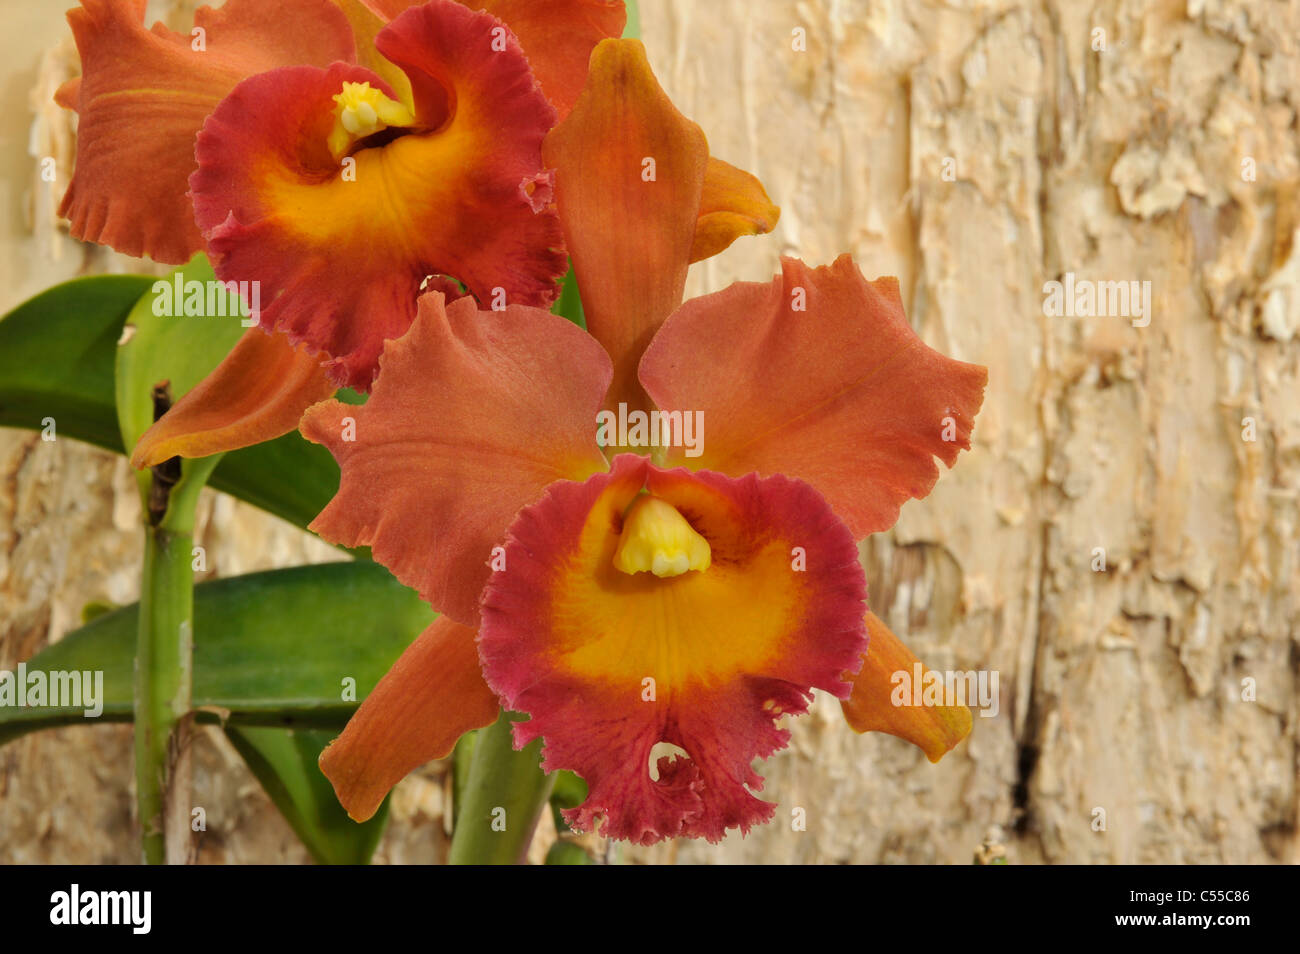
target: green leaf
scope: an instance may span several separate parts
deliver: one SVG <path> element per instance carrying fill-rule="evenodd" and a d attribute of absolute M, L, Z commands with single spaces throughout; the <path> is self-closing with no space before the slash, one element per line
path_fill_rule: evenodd
<path fill-rule="evenodd" d="M 341 729 L 358 704 L 344 699 L 345 679 L 354 679 L 354 700 L 364 699 L 409 643 L 433 620 L 433 613 L 414 592 L 398 583 L 383 567 L 369 562 L 345 562 L 264 572 L 199 584 L 195 589 L 193 704 L 203 721 L 215 721 L 224 714 L 231 725 Z M 132 717 L 132 694 L 138 606 L 133 605 L 97 618 L 36 655 L 24 668 L 29 681 L 33 672 L 103 672 L 101 721 L 129 721 Z M 0 704 L 0 745 L 35 729 L 88 722 L 81 706 L 28 708 Z"/>
<path fill-rule="evenodd" d="M 626 25 L 623 34 L 623 38 L 640 38 L 640 24 L 639 5 L 638 0 L 625 0 L 627 15 Z"/>
<path fill-rule="evenodd" d="M 55 435 L 84 441 L 117 453 L 125 452 L 115 409 L 115 369 L 118 342 L 128 315 L 159 279 L 145 276 L 100 276 L 69 281 L 38 295 L 0 319 L 0 426 L 41 431 L 45 417 L 55 418 Z M 300 527 L 306 527 L 329 501 L 338 487 L 338 467 L 326 449 L 308 442 L 295 432 L 272 441 L 221 456 L 208 485 L 268 511 Z M 336 397 L 350 403 L 362 403 L 364 397 L 342 390 Z"/>
<path fill-rule="evenodd" d="M 225 730 L 227 736 L 316 861 L 322 864 L 368 864 L 387 823 L 389 799 L 385 798 L 375 816 L 361 824 L 352 821 L 340 805 L 330 783 L 320 771 L 317 763 L 322 750 L 334 738 L 334 733 L 317 730 L 244 727 L 228 725 Z"/>
<path fill-rule="evenodd" d="M 155 280 L 146 276 L 107 275 L 73 280 L 54 287 L 23 303 L 0 320 L 0 426 L 42 430 L 44 418 L 54 418 L 56 437 L 73 437 L 120 453 L 122 446 L 113 403 L 115 350 L 126 317 Z"/>

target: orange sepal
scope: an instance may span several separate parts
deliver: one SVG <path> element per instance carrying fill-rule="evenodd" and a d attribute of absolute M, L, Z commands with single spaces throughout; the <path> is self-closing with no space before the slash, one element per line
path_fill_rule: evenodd
<path fill-rule="evenodd" d="M 973 725 L 971 712 L 965 705 L 951 706 L 914 705 L 911 693 L 903 691 L 905 683 L 910 686 L 918 665 L 923 676 L 929 671 L 906 646 L 878 617 L 868 610 L 865 618 L 869 642 L 860 671 L 854 676 L 851 695 L 840 703 L 846 720 L 856 732 L 880 731 L 896 736 L 921 748 L 931 762 L 937 762 L 971 732 Z M 907 675 L 906 682 L 898 676 L 899 672 Z"/>
<path fill-rule="evenodd" d="M 532 0 L 469 0 L 466 5 L 498 17 L 515 33 L 529 60 L 534 76 L 561 119 L 566 117 L 579 97 L 588 74 L 588 66 L 593 49 L 603 39 L 620 37 L 626 24 L 626 12 L 623 0 L 549 0 L 545 4 Z"/>
<path fill-rule="evenodd" d="M 658 85 L 639 40 L 603 40 L 592 54 L 588 82 L 568 118 L 548 134 L 543 146 L 543 163 L 556 169 L 556 203 L 582 297 L 588 330 L 608 351 L 616 369 L 605 407 L 645 408 L 648 402 L 636 377 L 637 361 L 656 330 L 681 301 L 696 228 L 708 155 L 706 139 L 698 126 L 681 115 Z"/>
<path fill-rule="evenodd" d="M 500 712 L 497 700 L 480 673 L 474 630 L 440 616 L 405 651 L 353 715 L 341 735 L 323 751 L 318 762 L 323 773 L 330 779 L 340 803 L 355 821 L 365 821 L 373 815 L 390 789 L 411 771 L 430 760 L 447 756 L 463 733 L 493 723 Z"/>
<path fill-rule="evenodd" d="M 195 458 L 237 449 L 270 440 L 296 429 L 305 410 L 332 395 L 335 389 L 319 358 L 302 347 L 294 347 L 285 336 L 250 328 L 221 363 L 183 397 L 141 437 L 131 456 L 132 466 L 142 470 L 175 456 Z"/>
<path fill-rule="evenodd" d="M 711 155 L 706 168 L 696 229 L 690 256 L 691 263 L 711 257 L 726 249 L 739 237 L 770 232 L 779 220 L 780 210 L 771 200 L 757 177 Z"/>

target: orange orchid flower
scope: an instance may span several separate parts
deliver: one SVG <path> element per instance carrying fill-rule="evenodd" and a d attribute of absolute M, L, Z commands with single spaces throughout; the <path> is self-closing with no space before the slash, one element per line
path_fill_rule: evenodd
<path fill-rule="evenodd" d="M 493 0 L 487 3 L 390 0 L 230 0 L 220 11 L 200 10 L 195 31 L 206 30 L 203 51 L 160 26 L 144 30 L 142 1 L 86 0 L 71 16 L 86 73 L 59 96 L 83 116 L 77 171 L 64 203 L 77 236 L 174 263 L 206 250 L 220 280 L 257 283 L 261 329 L 252 329 L 205 381 L 144 435 L 131 456 L 134 467 L 150 466 L 174 456 L 203 456 L 272 439 L 295 428 L 302 411 L 341 385 L 368 391 L 383 343 L 407 330 L 421 288 L 450 287 L 452 275 L 481 301 L 547 305 L 554 299 L 567 259 L 540 142 L 559 116 L 567 115 L 585 80 L 591 51 L 598 40 L 621 33 L 626 14 L 621 0 Z M 756 178 L 712 157 L 698 209 L 694 259 L 718 253 L 740 235 L 770 230 L 778 214 Z M 313 37 L 313 17 L 327 38 L 297 45 L 277 40 L 282 20 Z M 128 115 L 135 124 L 125 159 L 120 142 Z M 119 61 L 108 54 L 112 43 L 124 44 L 129 53 Z M 141 133 L 139 115 L 157 123 Z"/>
<path fill-rule="evenodd" d="M 541 140 L 584 79 L 591 49 L 599 39 L 622 32 L 623 0 L 499 3 L 493 15 L 447 0 L 412 6 L 393 22 L 370 0 L 230 0 L 218 10 L 200 8 L 191 37 L 143 24 L 145 0 L 86 0 L 69 14 L 84 73 L 60 89 L 57 100 L 80 114 L 77 163 L 62 208 L 76 237 L 173 264 L 206 250 L 221 281 L 255 282 L 267 307 L 221 365 L 138 443 L 132 462 L 142 468 L 176 455 L 202 456 L 274 438 L 295 428 L 303 410 L 344 384 L 368 391 L 383 340 L 406 330 L 430 273 L 453 273 L 476 293 L 541 305 L 554 299 L 567 262 L 540 155 Z M 526 57 L 510 22 L 537 41 Z M 551 96 L 537 85 L 533 66 L 546 75 Z"/>
<path fill-rule="evenodd" d="M 302 65 L 324 68 L 337 61 L 356 62 L 380 75 L 411 109 L 411 83 L 402 68 L 379 52 L 378 36 L 390 19 L 417 3 L 394 0 L 228 0 L 217 10 L 204 6 L 196 12 L 191 36 L 173 32 L 160 23 L 144 28 L 145 0 L 83 0 L 67 16 L 81 57 L 82 75 L 60 87 L 55 100 L 79 114 L 76 168 L 59 213 L 69 219 L 74 237 L 167 264 L 183 264 L 207 247 L 187 195 L 189 179 L 197 167 L 195 139 L 207 118 L 242 80 L 280 67 Z M 531 69 L 557 113 L 564 117 L 584 82 L 591 50 L 599 40 L 621 34 L 626 17 L 623 0 L 499 0 L 462 5 L 497 17 L 487 27 L 490 41 L 510 53 L 507 37 L 490 32 L 503 23 L 524 46 Z M 503 68 L 517 69 L 516 56 L 506 56 Z"/>
<path fill-rule="evenodd" d="M 785 258 L 780 276 L 681 303 L 709 166 L 705 138 L 666 100 L 635 40 L 605 40 L 595 48 L 584 92 L 544 146 L 591 333 L 526 304 L 482 312 L 471 297 L 423 296 L 410 331 L 386 344 L 372 398 L 361 408 L 326 400 L 303 416 L 302 434 L 328 447 L 341 464 L 341 488 L 311 527 L 331 542 L 364 546 L 443 614 L 409 647 L 320 760 L 343 805 L 357 820 L 370 817 L 391 787 L 416 765 L 448 753 L 461 733 L 494 721 L 501 705 L 529 716 L 513 728 L 517 747 L 542 737 L 544 770 L 571 769 L 588 782 L 588 799 L 566 815 L 573 826 L 645 844 L 677 835 L 717 839 L 771 819 L 775 805 L 754 796 L 763 782 L 750 766 L 788 743 L 779 718 L 805 712 L 814 688 L 841 697 L 850 726 L 899 734 L 937 760 L 971 730 L 966 707 L 892 708 L 889 675 L 916 659 L 865 607 L 865 578 L 854 541 L 892 525 L 903 502 L 927 494 L 938 477 L 937 457 L 951 467 L 968 441 L 986 381 L 986 369 L 949 359 L 925 346 L 907 324 L 895 280 L 866 281 L 847 256 L 819 269 Z M 670 439 L 649 451 L 634 429 L 610 439 L 609 415 L 655 412 Z M 707 439 L 692 446 L 680 439 L 688 414 L 708 423 Z M 660 742 L 683 753 L 649 762 Z M 655 158 L 656 177 L 643 176 L 645 157 Z"/>

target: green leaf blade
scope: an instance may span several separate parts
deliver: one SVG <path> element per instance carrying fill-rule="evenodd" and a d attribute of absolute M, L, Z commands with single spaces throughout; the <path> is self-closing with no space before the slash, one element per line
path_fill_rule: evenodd
<path fill-rule="evenodd" d="M 340 729 L 365 697 L 403 650 L 435 618 L 430 608 L 379 565 L 367 562 L 344 562 L 264 572 L 199 584 L 195 589 L 193 704 L 210 722 L 223 715 L 231 725 Z M 134 605 L 100 616 L 48 648 L 24 666 L 26 672 L 103 672 L 102 716 L 87 719 L 81 707 L 0 708 L 0 744 L 39 729 L 65 725 L 130 721 L 138 608 Z M 345 699 L 345 679 L 354 680 L 350 699 Z"/>
<path fill-rule="evenodd" d="M 44 417 L 55 418 L 55 436 L 75 438 L 120 453 L 122 444 L 112 400 L 116 346 L 128 313 L 155 282 L 149 276 L 109 275 L 77 279 L 57 285 L 25 302 L 0 319 L 0 426 L 41 430 Z"/>
<path fill-rule="evenodd" d="M 263 728 L 229 725 L 224 729 L 227 736 L 317 863 L 336 865 L 368 864 L 383 834 L 388 818 L 389 799 L 385 798 L 375 815 L 363 823 L 353 822 L 339 803 L 330 783 L 320 771 L 317 764 L 321 751 L 334 738 L 334 733 L 315 730 Z"/>

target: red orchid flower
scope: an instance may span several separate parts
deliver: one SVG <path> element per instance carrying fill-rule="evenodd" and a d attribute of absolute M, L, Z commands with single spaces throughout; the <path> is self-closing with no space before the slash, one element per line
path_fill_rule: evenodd
<path fill-rule="evenodd" d="M 967 708 L 894 709 L 888 675 L 915 658 L 865 607 L 865 579 L 854 540 L 891 526 L 903 501 L 928 494 L 938 475 L 935 456 L 951 466 L 968 440 L 986 380 L 985 369 L 946 358 L 925 346 L 907 325 L 895 280 L 866 281 L 847 256 L 816 270 L 790 258 L 770 283 L 743 283 L 681 305 L 708 162 L 703 136 L 663 96 L 636 41 L 605 40 L 592 55 L 589 81 L 569 117 L 546 139 L 545 160 L 556 168 L 560 213 L 582 291 L 590 334 L 540 309 L 521 305 L 481 312 L 472 298 L 426 294 L 408 333 L 386 345 L 375 390 L 364 408 L 327 400 L 307 411 L 300 430 L 336 455 L 342 470 L 339 492 L 311 527 L 330 542 L 364 546 L 443 614 L 404 653 L 320 760 L 344 807 L 357 819 L 370 817 L 391 787 L 415 766 L 448 753 L 461 733 L 496 720 L 499 704 L 530 716 L 514 728 L 516 746 L 544 737 L 543 769 L 572 769 L 590 785 L 586 802 L 566 815 L 574 826 L 645 844 L 676 835 L 717 839 L 769 819 L 775 806 L 752 795 L 763 785 L 750 763 L 783 747 L 790 736 L 776 721 L 805 711 L 814 687 L 838 696 L 854 729 L 880 729 L 910 739 L 936 761 L 971 730 Z M 699 457 L 683 446 L 601 448 L 597 416 L 620 404 L 633 410 L 702 414 L 709 428 Z M 686 753 L 648 764 L 659 742 Z M 657 179 L 643 178 L 643 158 L 656 159 Z"/>

